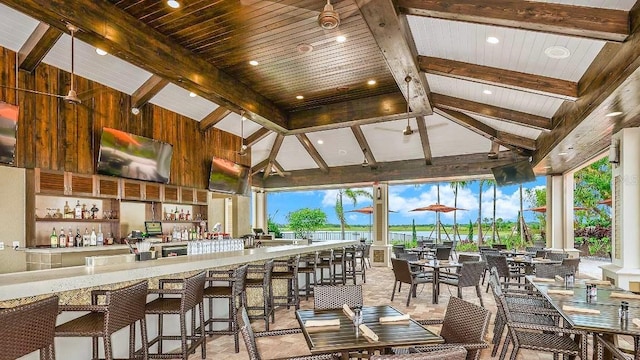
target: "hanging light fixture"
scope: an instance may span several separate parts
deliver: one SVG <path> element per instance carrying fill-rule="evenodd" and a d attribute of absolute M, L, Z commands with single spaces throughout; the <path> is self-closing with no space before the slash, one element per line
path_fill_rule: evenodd
<path fill-rule="evenodd" d="M 405 81 L 407 85 L 407 103 L 406 107 L 407 117 L 407 125 L 405 129 L 403 131 L 403 135 L 407 136 L 413 134 L 413 131 L 414 132 L 410 126 L 410 86 L 409 86 L 412 79 L 408 74 L 405 78 Z"/>
<path fill-rule="evenodd" d="M 82 100 L 78 98 L 75 88 L 75 84 L 74 61 L 74 46 L 75 34 L 79 29 L 75 26 L 68 23 L 66 28 L 70 31 L 71 39 L 71 70 L 70 89 L 67 95 L 62 98 L 66 101 L 71 104 L 80 104 Z"/>
<path fill-rule="evenodd" d="M 239 152 L 238 150 L 238 155 L 242 156 L 246 156 L 248 147 L 245 143 L 244 145 L 244 122 L 245 120 L 244 115 L 244 111 L 241 111 L 241 147 Z"/>
<path fill-rule="evenodd" d="M 363 167 L 368 167 L 369 165 L 369 163 L 367 159 L 366 154 L 367 150 L 366 149 L 362 149 L 363 153 L 364 159 L 361 165 Z"/>

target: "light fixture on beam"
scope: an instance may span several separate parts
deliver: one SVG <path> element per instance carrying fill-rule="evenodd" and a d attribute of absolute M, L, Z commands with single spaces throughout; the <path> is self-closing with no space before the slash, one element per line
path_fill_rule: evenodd
<path fill-rule="evenodd" d="M 369 167 L 369 163 L 367 159 L 366 153 L 367 151 L 366 149 L 362 149 L 363 153 L 364 159 L 361 165 L 363 167 Z"/>
<path fill-rule="evenodd" d="M 245 120 L 244 115 L 244 111 L 242 111 L 241 114 L 241 147 L 239 151 L 238 150 L 238 155 L 242 156 L 246 156 L 248 147 L 244 142 L 244 122 Z"/>

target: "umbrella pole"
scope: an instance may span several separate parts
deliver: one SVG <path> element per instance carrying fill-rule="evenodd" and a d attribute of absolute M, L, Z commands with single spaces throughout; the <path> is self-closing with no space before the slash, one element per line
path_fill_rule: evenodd
<path fill-rule="evenodd" d="M 441 242 L 441 238 L 440 227 L 441 226 L 440 221 L 440 213 L 438 210 L 436 213 L 436 221 L 437 237 L 436 244 L 440 243 Z"/>

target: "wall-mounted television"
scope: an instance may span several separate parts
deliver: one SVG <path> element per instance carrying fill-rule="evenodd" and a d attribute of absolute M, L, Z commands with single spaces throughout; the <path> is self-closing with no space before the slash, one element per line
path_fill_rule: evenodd
<path fill-rule="evenodd" d="M 18 115 L 18 106 L 0 102 L 0 163 L 13 165 L 15 158 L 16 139 Z"/>
<path fill-rule="evenodd" d="M 170 170 L 173 148 L 171 144 L 105 127 L 102 132 L 97 168 L 97 172 L 101 174 L 134 179 L 164 183 L 169 183 Z"/>
<path fill-rule="evenodd" d="M 525 160 L 524 160 L 496 167 L 491 169 L 498 186 L 510 185 L 524 183 L 532 181 L 535 181 L 535 175 L 529 161 Z"/>
<path fill-rule="evenodd" d="M 209 181 L 209 190 L 219 192 L 233 194 L 248 195 L 250 187 L 250 168 L 233 162 L 229 160 L 213 157 Z"/>

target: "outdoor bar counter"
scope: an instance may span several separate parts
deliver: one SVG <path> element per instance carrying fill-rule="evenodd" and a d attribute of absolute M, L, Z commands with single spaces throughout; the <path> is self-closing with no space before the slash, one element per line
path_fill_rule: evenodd
<path fill-rule="evenodd" d="M 182 277 L 207 269 L 236 266 L 242 264 L 262 261 L 356 244 L 358 241 L 346 241 L 335 240 L 318 242 L 306 245 L 290 245 L 270 246 L 234 251 L 206 254 L 163 258 L 152 260 L 91 267 L 82 266 L 4 274 L 0 275 L 0 307 L 7 307 L 56 294 L 60 295 L 60 304 L 88 304 L 90 291 L 97 288 L 103 289 L 116 288 L 143 279 L 150 279 L 150 288 L 157 287 L 157 280 L 161 278 Z"/>

